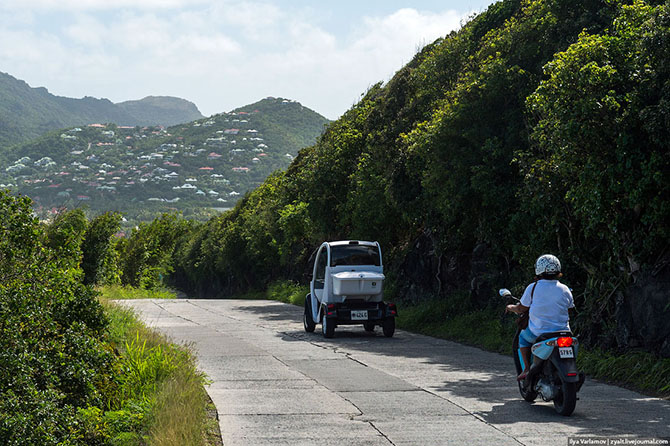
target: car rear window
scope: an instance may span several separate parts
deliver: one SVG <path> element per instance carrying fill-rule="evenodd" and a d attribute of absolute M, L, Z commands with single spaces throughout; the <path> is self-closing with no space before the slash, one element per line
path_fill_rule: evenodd
<path fill-rule="evenodd" d="M 378 246 L 352 245 L 331 246 L 331 267 L 346 265 L 369 265 L 380 266 L 381 264 Z"/>

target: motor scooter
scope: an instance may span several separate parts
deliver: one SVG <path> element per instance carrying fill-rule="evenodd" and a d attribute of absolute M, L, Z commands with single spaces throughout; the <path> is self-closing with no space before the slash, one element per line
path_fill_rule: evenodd
<path fill-rule="evenodd" d="M 525 379 L 518 381 L 519 392 L 525 401 L 532 402 L 539 396 L 546 402 L 553 401 L 555 410 L 561 415 L 568 416 L 572 414 L 576 405 L 577 395 L 585 380 L 585 376 L 583 372 L 578 371 L 576 361 L 579 348 L 578 338 L 569 331 L 544 333 L 537 338 L 531 349 L 531 365 Z M 519 335 L 522 329 L 518 328 L 515 334 L 513 342 L 513 354 L 517 375 L 521 374 L 525 367 L 519 344 Z M 501 297 L 519 302 L 518 298 L 514 297 L 508 289 L 500 289 L 499 293 Z"/>

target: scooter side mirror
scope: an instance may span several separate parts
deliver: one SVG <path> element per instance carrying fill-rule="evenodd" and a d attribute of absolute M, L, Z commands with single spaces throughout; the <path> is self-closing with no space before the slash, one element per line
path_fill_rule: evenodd
<path fill-rule="evenodd" d="M 508 289 L 504 288 L 499 290 L 499 293 L 501 297 L 506 297 L 511 296 L 511 292 Z"/>

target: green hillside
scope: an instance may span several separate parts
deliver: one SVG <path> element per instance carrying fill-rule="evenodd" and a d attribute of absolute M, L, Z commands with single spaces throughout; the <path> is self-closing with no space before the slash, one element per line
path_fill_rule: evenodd
<path fill-rule="evenodd" d="M 209 221 L 175 253 L 175 284 L 202 295 L 220 295 L 262 287 L 274 279 L 304 280 L 310 253 L 323 240 L 354 238 L 380 240 L 384 251 L 389 297 L 413 302 L 433 296 L 444 299 L 465 293 L 470 299 L 454 308 L 462 312 L 497 304 L 495 288 L 509 286 L 516 294 L 532 279 L 534 259 L 549 251 L 562 258 L 566 283 L 573 288 L 579 313 L 575 325 L 585 344 L 624 348 L 636 345 L 670 356 L 668 316 L 670 190 L 670 118 L 670 5 L 655 1 L 504 0 L 493 5 L 455 32 L 425 47 L 387 83 L 373 86 L 360 102 L 330 126 L 314 146 L 302 150 L 286 172 L 273 175 L 230 212 Z"/>
<path fill-rule="evenodd" d="M 39 216 L 46 217 L 61 207 L 87 206 L 92 212 L 111 210 L 123 211 L 129 219 L 150 220 L 157 213 L 175 209 L 184 211 L 186 215 L 211 215 L 211 208 L 231 208 L 247 191 L 260 185 L 271 172 L 287 166 L 302 147 L 314 142 L 328 120 L 297 103 L 283 99 L 269 98 L 252 105 L 249 112 L 235 111 L 168 128 L 156 127 L 129 127 L 99 124 L 58 130 L 33 141 L 15 147 L 0 157 L 0 188 L 8 187 L 32 198 Z"/>
<path fill-rule="evenodd" d="M 118 125 L 172 125 L 203 118 L 195 105 L 182 99 L 167 97 L 148 97 L 138 101 L 131 101 L 115 104 L 108 100 L 89 97 L 78 99 L 56 96 L 49 93 L 46 88 L 31 88 L 28 84 L 0 71 L 0 151 L 14 144 L 36 138 L 51 130 L 77 125 L 112 122 Z"/>

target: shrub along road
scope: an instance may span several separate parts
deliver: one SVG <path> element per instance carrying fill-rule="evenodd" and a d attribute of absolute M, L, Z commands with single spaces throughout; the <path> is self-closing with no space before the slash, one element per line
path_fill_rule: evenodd
<path fill-rule="evenodd" d="M 634 438 L 664 437 L 670 432 L 670 403 L 617 387 L 586 380 L 573 416 L 566 418 L 556 414 L 551 403 L 537 402 L 532 405 L 522 401 L 516 388 L 511 358 L 459 344 L 398 330 L 394 338 L 384 338 L 379 329 L 371 335 L 358 326 L 337 328 L 335 339 L 324 339 L 319 332 L 308 334 L 302 330 L 302 308 L 273 301 L 223 300 L 136 300 L 121 302 L 134 308 L 149 325 L 159 328 L 178 342 L 192 342 L 201 366 L 212 381 L 208 391 L 217 407 L 224 445 L 448 445 L 566 445 L 568 436 L 624 436 Z"/>

